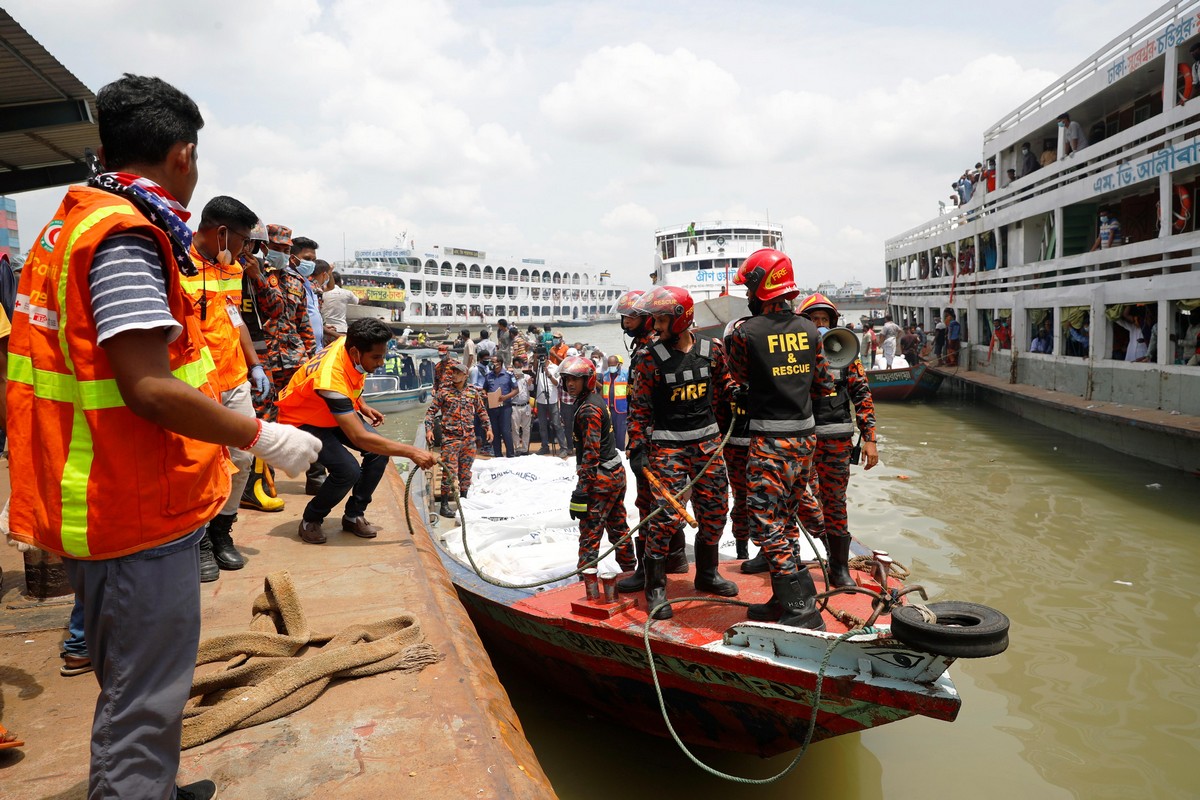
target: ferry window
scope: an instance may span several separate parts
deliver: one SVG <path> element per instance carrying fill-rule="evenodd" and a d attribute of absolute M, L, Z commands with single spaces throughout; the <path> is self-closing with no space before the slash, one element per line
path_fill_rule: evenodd
<path fill-rule="evenodd" d="M 1150 344 L 1154 343 L 1156 351 L 1157 304 L 1115 304 L 1107 307 L 1105 315 L 1110 322 L 1111 347 L 1108 355 L 1114 360 L 1131 362 L 1156 360 L 1157 352 L 1151 352 Z"/>
<path fill-rule="evenodd" d="M 673 263 L 671 266 L 671 272 L 678 272 L 682 270 L 682 265 L 678 263 Z"/>
<path fill-rule="evenodd" d="M 698 268 L 702 270 L 708 270 L 712 269 L 713 264 L 713 260 L 703 260 L 698 262 Z"/>
<path fill-rule="evenodd" d="M 1025 332 L 1028 339 L 1028 352 L 1034 353 L 1051 354 L 1055 352 L 1055 339 L 1054 308 L 1033 308 L 1026 311 L 1027 328 Z"/>
<path fill-rule="evenodd" d="M 1173 363 L 1191 366 L 1200 366 L 1200 313 L 1200 297 L 1186 300 L 1179 300 L 1172 304 L 1174 313 L 1170 329 L 1173 345 L 1172 359 Z"/>

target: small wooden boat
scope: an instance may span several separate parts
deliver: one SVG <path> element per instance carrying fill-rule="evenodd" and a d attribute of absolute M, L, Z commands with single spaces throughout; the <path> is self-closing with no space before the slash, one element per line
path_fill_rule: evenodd
<path fill-rule="evenodd" d="M 821 632 L 747 620 L 745 608 L 731 604 L 688 601 L 675 604 L 673 619 L 653 622 L 650 631 L 654 660 L 670 722 L 684 743 L 768 756 L 799 748 L 807 735 L 814 704 L 817 710 L 813 741 L 872 728 L 914 716 L 952 721 L 962 704 L 947 669 L 956 658 L 999 654 L 1007 645 L 1008 620 L 997 611 L 969 604 L 932 603 L 941 623 L 921 623 L 913 608 L 900 606 L 876 619 L 870 629 L 834 644 L 838 637 L 872 618 L 872 596 L 856 593 L 831 596 L 823 615 L 828 631 Z M 461 529 L 455 528 L 432 537 L 463 603 L 488 649 L 505 655 L 554 690 L 615 721 L 663 736 L 667 735 L 642 639 L 647 616 L 643 594 L 618 595 L 616 603 L 587 597 L 583 583 L 574 582 L 542 590 L 502 588 L 484 580 L 462 560 Z M 549 500 L 524 499 L 519 492 L 499 491 L 480 500 L 474 483 L 467 504 L 483 502 L 476 512 L 468 508 L 468 536 L 488 545 L 497 565 L 521 558 L 533 547 L 556 547 L 574 563 L 565 510 L 554 514 Z M 743 575 L 736 560 L 721 562 L 721 575 L 739 586 L 738 600 L 763 604 L 772 594 L 767 574 Z M 488 461 L 482 468 L 506 471 L 510 482 L 524 479 L 547 459 L 531 457 Z M 693 573 L 668 576 L 667 598 L 696 597 Z M 894 578 L 852 570 L 861 588 L 878 591 L 882 579 L 894 590 L 903 590 Z M 540 485 L 540 497 L 555 496 L 570 484 L 560 476 Z M 551 558 L 538 561 L 539 576 L 561 574 Z M 824 671 L 819 702 L 815 694 L 822 661 L 831 645 L 833 649 Z M 819 592 L 825 587 L 819 567 L 812 571 Z M 871 554 L 855 542 L 855 555 Z"/>
<path fill-rule="evenodd" d="M 924 363 L 913 366 L 898 367 L 891 369 L 874 369 L 865 371 L 873 400 L 891 401 L 924 400 L 930 399 L 935 395 L 943 380 L 943 376 L 928 369 Z"/>

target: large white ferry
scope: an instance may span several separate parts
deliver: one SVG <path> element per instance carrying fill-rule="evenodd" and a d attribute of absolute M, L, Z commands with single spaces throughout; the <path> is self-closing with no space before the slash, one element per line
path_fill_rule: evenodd
<path fill-rule="evenodd" d="M 981 161 L 1003 177 L 1011 167 L 1018 177 L 1009 182 L 984 175 L 969 202 L 886 241 L 885 258 L 890 307 L 896 319 L 913 319 L 930 331 L 950 308 L 962 327 L 961 376 L 988 390 L 984 398 L 1035 420 L 1059 426 L 1054 410 L 1073 409 L 1069 430 L 1120 450 L 1190 470 L 1200 469 L 1200 367 L 1185 364 L 1196 345 L 1200 302 L 1200 236 L 1195 213 L 1200 177 L 1200 93 L 1188 48 L 1200 41 L 1200 1 L 1166 3 L 984 132 Z M 1045 164 L 1025 175 L 1022 148 L 1027 142 L 1036 159 L 1046 150 Z M 1067 140 L 1080 132 L 1086 139 L 1072 153 Z M 1040 328 L 1051 336 L 1036 340 Z"/>
<path fill-rule="evenodd" d="M 749 314 L 745 287 L 734 284 L 734 278 L 743 260 L 757 250 L 766 247 L 785 250 L 783 233 L 780 226 L 760 221 L 702 221 L 660 229 L 655 232 L 655 269 L 650 275 L 656 285 L 679 286 L 688 290 L 695 302 L 695 324 L 701 336 L 719 336 L 728 322 Z"/>
<path fill-rule="evenodd" d="M 400 247 L 355 251 L 355 261 L 337 266 L 347 289 L 355 293 L 363 303 L 387 310 L 393 322 L 417 326 L 489 325 L 503 318 L 511 322 L 569 326 L 616 319 L 610 309 L 626 288 L 611 282 L 609 273 L 591 268 L 566 267 L 547 263 L 546 259 L 490 256 L 485 251 L 452 247 L 434 247 L 431 252 L 419 253 L 410 248 Z"/>

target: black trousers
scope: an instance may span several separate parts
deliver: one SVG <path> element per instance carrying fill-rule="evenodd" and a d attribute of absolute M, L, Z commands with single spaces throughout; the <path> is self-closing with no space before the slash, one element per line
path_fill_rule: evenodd
<path fill-rule="evenodd" d="M 373 493 L 381 480 L 389 460 L 388 456 L 362 452 L 362 466 L 349 450 L 356 449 L 344 432 L 338 427 L 318 427 L 303 424 L 302 429 L 321 439 L 322 445 L 317 461 L 328 470 L 329 474 L 319 491 L 306 506 L 303 517 L 306 522 L 321 523 L 349 493 L 350 498 L 346 503 L 344 515 L 351 518 L 363 516 L 372 499 Z"/>

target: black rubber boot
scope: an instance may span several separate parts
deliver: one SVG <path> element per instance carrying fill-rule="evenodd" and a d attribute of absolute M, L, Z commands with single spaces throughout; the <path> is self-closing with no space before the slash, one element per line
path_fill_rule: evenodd
<path fill-rule="evenodd" d="M 651 613 L 655 606 L 666 600 L 666 567 L 666 558 L 647 555 L 645 559 L 645 598 L 647 603 L 646 612 Z M 671 606 L 665 606 L 656 613 L 651 615 L 656 619 L 668 619 L 673 617 L 673 612 Z"/>
<path fill-rule="evenodd" d="M 694 581 L 694 585 L 697 590 L 726 597 L 738 596 L 738 588 L 735 583 L 721 577 L 718 570 L 719 554 L 717 544 L 705 545 L 697 544 L 694 548 L 696 560 L 696 573 Z"/>
<path fill-rule="evenodd" d="M 456 513 L 450 509 L 448 502 L 446 500 L 442 500 L 438 512 L 441 517 L 452 519 L 456 517 Z"/>
<path fill-rule="evenodd" d="M 848 564 L 851 539 L 850 534 L 829 537 L 827 542 L 828 564 L 828 575 L 831 587 L 854 587 L 858 584 L 849 573 Z"/>
<path fill-rule="evenodd" d="M 783 609 L 778 600 L 774 592 L 766 604 L 752 604 L 747 607 L 747 615 L 748 619 L 756 621 L 767 621 L 769 622 L 778 621 L 782 615 Z"/>
<path fill-rule="evenodd" d="M 686 574 L 689 570 L 689 563 L 686 552 L 686 538 L 684 533 L 681 529 L 673 535 L 669 544 L 668 554 L 665 559 L 665 573 L 670 574 Z"/>
<path fill-rule="evenodd" d="M 785 576 L 772 576 L 772 585 L 775 597 L 782 610 L 782 614 L 778 620 L 779 624 L 822 631 L 827 629 L 816 604 L 816 588 L 807 569 L 802 569 L 796 574 Z"/>
<path fill-rule="evenodd" d="M 637 562 L 637 566 L 630 576 L 618 581 L 616 585 L 617 591 L 621 593 L 630 593 L 642 591 L 645 586 L 645 562 L 644 557 L 645 539 L 640 536 L 635 536 L 634 545 Z"/>
<path fill-rule="evenodd" d="M 243 568 L 246 562 L 243 556 L 234 546 L 231 535 L 231 529 L 237 518 L 236 514 L 217 515 L 209 524 L 207 534 L 211 543 L 212 553 L 219 568 L 225 570 L 235 570 Z"/>
<path fill-rule="evenodd" d="M 735 544 L 736 546 L 736 558 L 739 560 L 745 560 L 749 559 L 748 544 L 748 540 L 736 540 Z"/>
<path fill-rule="evenodd" d="M 761 547 L 755 557 L 743 562 L 740 567 L 741 572 L 748 574 L 757 574 L 769 571 L 769 564 L 764 551 Z"/>
<path fill-rule="evenodd" d="M 199 576 L 200 582 L 209 582 L 216 581 L 220 576 L 220 571 L 213 552 L 213 544 L 206 530 L 206 532 L 199 545 Z"/>

